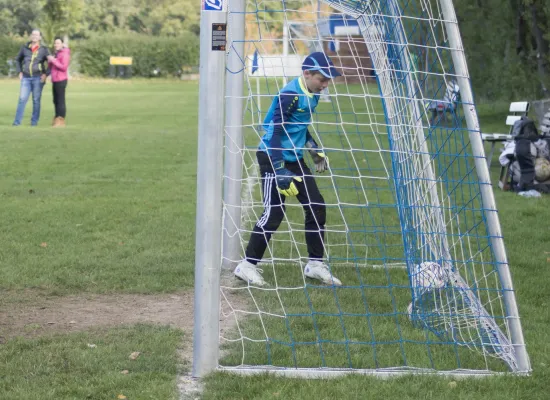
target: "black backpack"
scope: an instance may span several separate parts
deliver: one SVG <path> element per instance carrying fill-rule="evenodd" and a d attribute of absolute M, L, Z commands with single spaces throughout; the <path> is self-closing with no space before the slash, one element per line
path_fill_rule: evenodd
<path fill-rule="evenodd" d="M 515 141 L 524 140 L 528 140 L 534 142 L 541 138 L 539 134 L 535 125 L 534 121 L 526 117 L 520 117 L 522 118 L 515 122 L 512 128 L 511 136 Z"/>

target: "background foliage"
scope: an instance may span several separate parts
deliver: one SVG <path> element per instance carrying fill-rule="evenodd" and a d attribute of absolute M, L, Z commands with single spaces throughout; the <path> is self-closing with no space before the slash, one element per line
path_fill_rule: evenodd
<path fill-rule="evenodd" d="M 186 67 L 198 65 L 199 51 L 198 37 L 190 32 L 185 32 L 176 37 L 157 37 L 153 36 L 124 34 L 114 35 L 101 35 L 80 42 L 77 47 L 78 53 L 78 61 L 80 65 L 80 72 L 90 76 L 107 76 L 110 56 L 128 56 L 133 57 L 132 74 L 136 76 L 151 77 L 154 70 L 160 71 L 158 75 L 174 75 Z"/>
<path fill-rule="evenodd" d="M 22 40 L 18 40 L 15 38 L 4 36 L 0 36 L 0 60 L 8 60 L 14 57 L 17 53 L 22 42 Z M 0 76 L 8 74 L 9 66 L 8 62 L 0 62 Z"/>
<path fill-rule="evenodd" d="M 472 84 L 478 98 L 494 99 L 499 98 L 509 100 L 522 98 L 531 99 L 549 97 L 547 90 L 550 84 L 548 75 L 549 61 L 549 40 L 548 21 L 550 17 L 550 2 L 545 0 L 454 0 L 457 15 L 465 49 L 468 59 L 468 66 L 472 79 Z"/>
<path fill-rule="evenodd" d="M 73 40 L 91 39 L 90 43 L 85 42 L 76 46 L 91 52 L 79 54 L 82 61 L 82 72 L 97 76 L 105 73 L 104 69 L 91 64 L 94 58 L 103 60 L 106 54 L 96 47 L 102 42 L 114 51 L 120 49 L 120 43 L 107 44 L 104 34 L 113 35 L 117 38 L 136 33 L 154 37 L 172 37 L 189 43 L 180 46 L 173 41 L 155 41 L 139 37 L 134 41 L 145 46 L 133 45 L 134 38 L 129 43 L 128 52 L 138 60 L 136 71 L 148 71 L 153 64 L 165 71 L 177 70 L 176 64 L 198 64 L 197 50 L 190 51 L 192 46 L 199 46 L 195 37 L 199 32 L 200 4 L 199 0 L 0 0 L 0 36 L 11 36 L 26 37 L 33 27 L 40 27 L 48 45 L 52 42 L 53 36 L 62 35 Z M 524 98 L 532 100 L 550 96 L 547 92 L 550 85 L 548 74 L 550 60 L 549 49 L 550 34 L 549 30 L 550 0 L 454 0 L 473 85 L 478 101 L 500 99 L 507 100 Z M 11 45 L 0 48 L 0 60 L 5 60 L 12 50 Z M 173 55 L 182 48 L 181 60 L 174 60 Z M 161 46 L 156 50 L 146 49 L 147 44 Z M 0 73 L 5 73 L 6 65 L 0 65 Z M 163 62 L 158 57 L 163 54 L 168 56 Z M 292 8 L 296 7 L 295 2 L 291 2 Z M 144 72 L 137 74 L 147 76 Z"/>

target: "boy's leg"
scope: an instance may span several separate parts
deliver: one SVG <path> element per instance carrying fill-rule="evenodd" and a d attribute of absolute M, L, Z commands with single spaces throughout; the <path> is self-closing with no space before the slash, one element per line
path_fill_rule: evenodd
<path fill-rule="evenodd" d="M 277 230 L 284 216 L 285 207 L 284 204 L 284 196 L 280 195 L 277 189 L 275 175 L 268 157 L 264 152 L 258 152 L 258 159 L 260 166 L 262 185 L 262 191 L 264 210 L 260 218 L 255 225 L 248 244 L 245 255 L 247 261 L 255 265 L 262 259 L 272 234 Z"/>
<path fill-rule="evenodd" d="M 20 92 L 17 109 L 13 125 L 17 126 L 21 124 L 24 114 L 25 107 L 31 92 L 31 88 L 30 79 L 25 77 L 21 79 L 20 88 Z"/>
<path fill-rule="evenodd" d="M 295 182 L 296 186 L 299 191 L 297 198 L 303 206 L 305 214 L 305 238 L 307 246 L 309 259 L 322 261 L 324 254 L 324 235 L 326 219 L 326 208 L 324 199 L 319 190 L 316 182 L 310 170 L 302 159 L 300 163 L 292 163 L 287 168 L 296 174 L 303 176 L 302 182 Z"/>
<path fill-rule="evenodd" d="M 323 262 L 324 254 L 324 235 L 326 219 L 326 208 L 324 199 L 319 190 L 316 182 L 310 170 L 302 159 L 299 163 L 293 163 L 286 168 L 297 174 L 302 175 L 303 179 L 301 183 L 296 183 L 297 189 L 299 190 L 298 199 L 303 206 L 305 213 L 305 238 L 307 246 L 309 260 L 304 269 L 304 274 L 308 277 L 322 282 L 329 285 L 334 285 L 338 286 L 342 285 L 341 281 L 333 275 L 328 265 Z"/>
<path fill-rule="evenodd" d="M 31 82 L 32 88 L 33 105 L 33 109 L 31 121 L 31 126 L 37 126 L 40 116 L 41 102 L 41 97 L 44 84 L 40 81 L 40 77 L 33 77 Z"/>

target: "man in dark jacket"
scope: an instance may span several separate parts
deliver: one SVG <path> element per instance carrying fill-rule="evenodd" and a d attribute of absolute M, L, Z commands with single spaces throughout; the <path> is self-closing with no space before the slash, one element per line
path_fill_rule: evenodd
<path fill-rule="evenodd" d="M 13 125 L 18 127 L 21 123 L 24 115 L 26 104 L 31 93 L 33 98 L 33 111 L 31 121 L 31 126 L 37 126 L 40 115 L 40 105 L 42 90 L 46 80 L 47 74 L 47 57 L 50 53 L 46 47 L 41 45 L 41 34 L 39 30 L 33 30 L 31 36 L 31 41 L 22 46 L 15 60 L 17 70 L 21 83 L 19 100 L 15 118 Z"/>

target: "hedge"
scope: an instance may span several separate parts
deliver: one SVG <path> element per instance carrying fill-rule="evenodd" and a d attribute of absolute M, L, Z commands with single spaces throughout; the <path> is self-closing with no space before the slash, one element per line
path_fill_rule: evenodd
<path fill-rule="evenodd" d="M 8 62 L 14 59 L 18 52 L 21 46 L 25 42 L 21 39 L 17 39 L 7 36 L 0 36 L 0 76 L 8 75 L 9 70 L 9 66 Z"/>
<path fill-rule="evenodd" d="M 148 77 L 162 75 L 166 76 L 179 74 L 186 67 L 199 65 L 199 39 L 194 33 L 188 33 L 177 37 L 156 37 L 136 34 L 118 35 L 103 35 L 80 41 L 77 43 L 73 41 L 71 45 L 78 58 L 79 73 L 90 76 L 109 76 L 109 57 L 114 56 L 124 56 L 133 57 L 132 74 L 136 76 Z M 154 70 L 161 71 L 154 75 Z"/>

